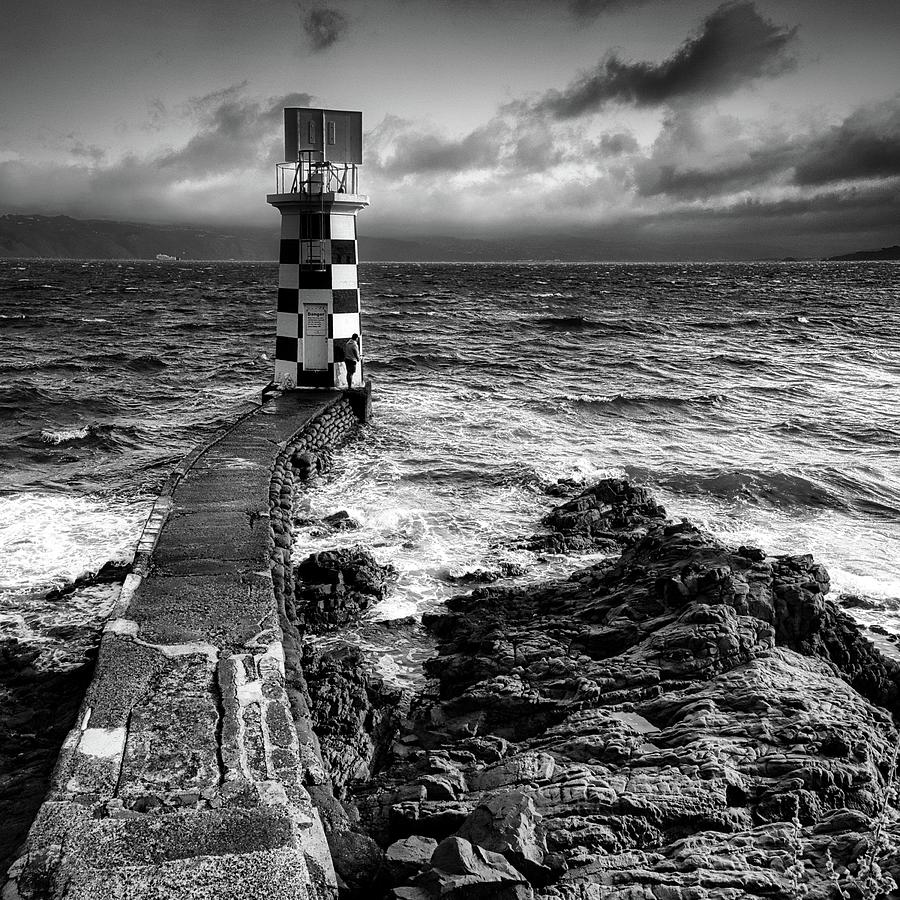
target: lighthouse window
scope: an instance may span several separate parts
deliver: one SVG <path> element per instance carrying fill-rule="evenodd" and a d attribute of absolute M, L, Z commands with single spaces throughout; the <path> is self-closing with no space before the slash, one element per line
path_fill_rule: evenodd
<path fill-rule="evenodd" d="M 308 143 L 314 144 L 316 139 L 315 136 L 315 123 L 311 121 L 308 124 Z"/>
<path fill-rule="evenodd" d="M 330 145 L 334 145 L 336 142 L 336 123 L 330 120 L 327 124 L 327 143 Z"/>

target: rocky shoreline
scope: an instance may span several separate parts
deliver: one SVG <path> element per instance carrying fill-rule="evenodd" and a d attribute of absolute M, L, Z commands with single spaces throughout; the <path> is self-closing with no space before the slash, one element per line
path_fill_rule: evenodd
<path fill-rule="evenodd" d="M 318 743 L 322 770 L 310 769 L 308 786 L 322 817 L 344 898 L 553 898 L 557 900 L 736 900 L 747 897 L 884 898 L 900 878 L 894 787 L 900 706 L 900 666 L 877 651 L 850 617 L 828 598 L 828 573 L 809 556 L 769 557 L 755 548 L 728 548 L 689 523 L 673 522 L 645 491 L 621 480 L 606 480 L 552 510 L 542 532 L 520 542 L 539 552 L 607 551 L 614 555 L 563 580 L 525 587 L 486 586 L 450 600 L 444 613 L 424 617 L 423 625 L 437 641 L 437 654 L 426 663 L 427 689 L 413 696 L 385 685 L 356 647 L 330 645 L 328 650 L 301 643 L 297 689 Z M 301 563 L 294 571 L 295 601 L 288 613 L 298 636 L 347 624 L 378 598 L 390 576 L 360 550 Z"/>

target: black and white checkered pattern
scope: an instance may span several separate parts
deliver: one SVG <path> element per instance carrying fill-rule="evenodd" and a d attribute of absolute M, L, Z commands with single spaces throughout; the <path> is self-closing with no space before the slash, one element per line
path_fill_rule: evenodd
<path fill-rule="evenodd" d="M 288 381 L 294 385 L 332 387 L 344 384 L 344 367 L 334 365 L 343 361 L 343 345 L 354 333 L 360 334 L 360 303 L 357 271 L 356 204 L 347 204 L 348 210 L 341 210 L 340 200 L 329 201 L 321 211 L 309 211 L 309 200 L 295 205 L 280 203 L 282 226 L 279 259 L 279 282 L 277 302 L 277 332 L 275 354 L 275 381 L 281 383 Z M 327 369 L 312 369 L 304 364 L 304 345 L 303 338 L 304 304 L 325 304 L 327 312 Z M 360 383 L 363 375 L 359 366 L 353 383 Z"/>

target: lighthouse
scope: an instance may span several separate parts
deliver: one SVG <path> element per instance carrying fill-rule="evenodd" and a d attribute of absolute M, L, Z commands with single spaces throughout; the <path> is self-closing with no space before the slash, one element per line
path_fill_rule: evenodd
<path fill-rule="evenodd" d="M 281 212 L 274 382 L 282 387 L 334 388 L 347 386 L 343 347 L 354 334 L 361 336 L 356 215 L 368 205 L 368 197 L 358 193 L 358 167 L 362 162 L 362 112 L 307 108 L 286 108 L 284 112 L 285 132 L 285 162 L 276 164 L 276 193 L 267 196 L 267 201 Z M 362 365 L 356 371 L 352 387 L 363 385 Z"/>

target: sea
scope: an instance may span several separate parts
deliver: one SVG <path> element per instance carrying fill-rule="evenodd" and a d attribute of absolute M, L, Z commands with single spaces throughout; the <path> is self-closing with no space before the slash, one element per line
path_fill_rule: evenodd
<path fill-rule="evenodd" d="M 512 572 L 517 583 L 566 574 L 595 557 L 535 556 L 515 545 L 558 500 L 554 485 L 622 475 L 648 488 L 676 519 L 689 518 L 727 543 L 755 545 L 770 553 L 810 553 L 830 571 L 833 591 L 865 625 L 900 633 L 900 268 L 892 263 L 574 264 L 536 263 L 361 264 L 363 366 L 373 386 L 374 420 L 299 501 L 296 555 L 359 542 L 398 571 L 393 591 L 369 615 L 370 624 L 410 620 L 473 584 Z M 0 282 L 0 634 L 36 650 L 36 667 L 76 666 L 92 653 L 116 591 L 106 584 L 67 588 L 108 561 L 129 561 L 154 497 L 179 458 L 229 420 L 244 401 L 255 397 L 271 377 L 277 268 L 273 263 L 1 260 Z M 414 681 L 417 658 L 390 627 L 373 639 L 371 628 L 356 635 L 374 649 L 386 674 Z M 356 531 L 333 533 L 317 522 L 342 509 L 360 524 Z"/>

